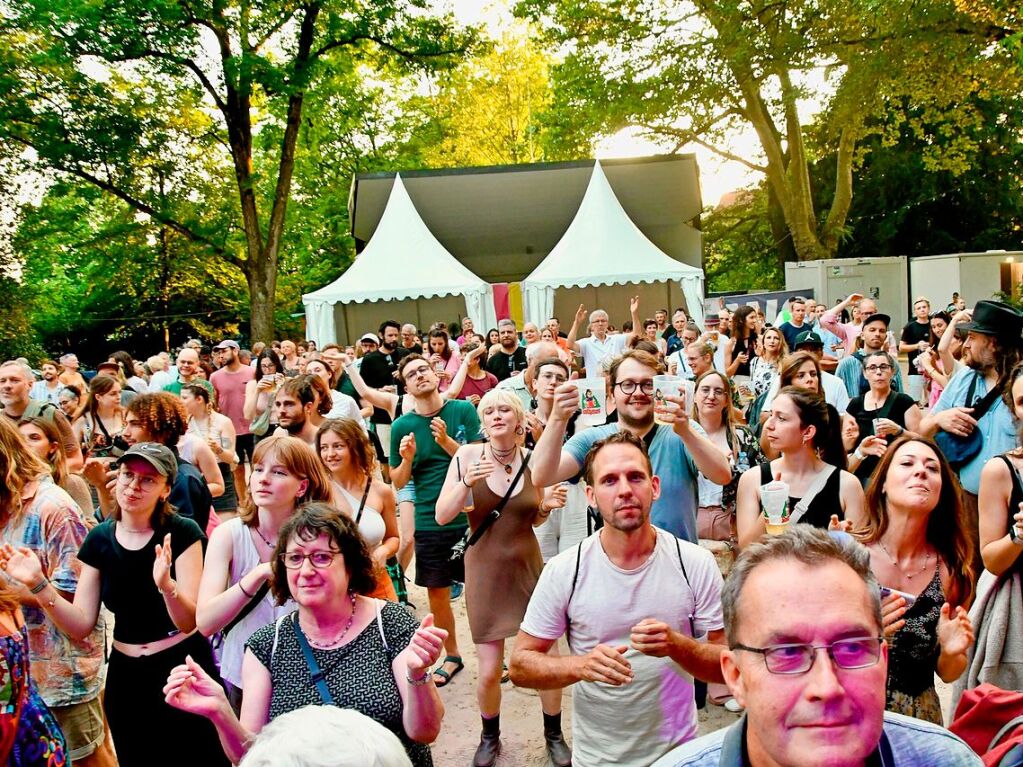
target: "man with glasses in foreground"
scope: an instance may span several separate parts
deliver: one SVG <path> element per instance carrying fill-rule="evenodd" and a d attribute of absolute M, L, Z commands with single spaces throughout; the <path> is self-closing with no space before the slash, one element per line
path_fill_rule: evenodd
<path fill-rule="evenodd" d="M 864 547 L 807 525 L 793 525 L 791 530 L 748 547 L 735 563 L 721 595 L 728 649 L 720 656 L 724 680 L 747 713 L 735 724 L 681 746 L 654 763 L 653 767 L 899 767 L 982 765 L 981 759 L 953 734 L 935 725 L 884 710 L 888 648 L 883 636 L 879 587 L 869 568 L 869 555 Z"/>
<path fill-rule="evenodd" d="M 429 361 L 415 353 L 402 359 L 398 367 L 399 376 L 415 402 L 415 409 L 400 416 L 392 423 L 389 461 L 392 481 L 399 490 L 412 480 L 415 486 L 415 530 L 416 584 L 427 588 L 430 607 L 436 626 L 446 631 L 444 663 L 434 672 L 435 682 L 442 687 L 464 667 L 458 649 L 454 617 L 450 603 L 450 587 L 453 582 L 465 582 L 463 561 L 451 562 L 452 547 L 461 540 L 469 521 L 463 512 L 447 525 L 438 524 L 435 517 L 435 506 L 452 458 L 461 443 L 481 441 L 480 422 L 474 407 L 467 401 L 442 398 L 438 390 L 439 379 Z"/>
<path fill-rule="evenodd" d="M 615 359 L 609 372 L 618 418 L 617 423 L 589 428 L 575 435 L 562 447 L 568 421 L 579 405 L 578 388 L 574 382 L 565 383 L 556 390 L 548 423 L 537 443 L 531 463 L 533 483 L 537 486 L 550 486 L 578 475 L 588 452 L 596 442 L 618 431 L 628 431 L 644 442 L 656 475 L 660 478 L 660 496 L 652 503 L 651 520 L 654 525 L 692 543 L 698 543 L 696 523 L 698 471 L 712 482 L 724 485 L 730 481 L 731 473 L 727 458 L 707 437 L 702 428 L 686 416 L 693 404 L 674 397 L 665 398 L 677 409 L 661 415 L 673 425 L 654 423 L 653 377 L 663 370 L 655 356 L 640 350 L 631 350 Z"/>

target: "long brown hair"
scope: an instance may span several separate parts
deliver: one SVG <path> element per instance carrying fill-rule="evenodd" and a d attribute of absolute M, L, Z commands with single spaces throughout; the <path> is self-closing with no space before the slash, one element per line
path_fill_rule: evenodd
<path fill-rule="evenodd" d="M 10 419 L 0 417 L 0 526 L 17 524 L 23 512 L 22 494 L 26 485 L 42 476 L 50 476 L 51 472 L 50 466 L 30 450 L 25 443 L 19 430 Z"/>
<path fill-rule="evenodd" d="M 40 416 L 28 419 L 22 419 L 18 424 L 29 424 L 39 429 L 48 441 L 49 447 L 46 460 L 49 462 L 54 482 L 59 486 L 66 487 L 69 472 L 68 470 L 66 454 L 60 432 L 52 421 Z"/>
<path fill-rule="evenodd" d="M 273 454 L 288 471 L 298 477 L 308 481 L 308 486 L 304 494 L 295 500 L 296 506 L 312 501 L 333 502 L 333 495 L 330 480 L 318 457 L 304 441 L 290 436 L 271 436 L 261 441 L 255 448 L 251 462 L 253 466 L 263 461 L 267 455 Z M 251 527 L 258 525 L 258 511 L 250 492 L 239 512 L 239 517 L 243 523 Z"/>
<path fill-rule="evenodd" d="M 950 574 L 950 585 L 946 598 L 951 606 L 962 605 L 968 609 L 975 595 L 975 572 L 973 563 L 974 541 L 959 483 L 942 451 L 928 438 L 903 436 L 889 446 L 875 469 L 865 494 L 866 525 L 857 533 L 864 544 L 879 541 L 886 531 L 889 523 L 884 481 L 897 452 L 909 442 L 919 442 L 933 451 L 938 461 L 941 481 L 941 490 L 937 504 L 928 517 L 926 539 L 946 564 Z"/>
<path fill-rule="evenodd" d="M 98 417 L 96 397 L 111 391 L 115 385 L 122 385 L 116 377 L 102 373 L 94 376 L 89 383 L 88 392 L 74 415 L 74 420 L 86 413 L 90 415 L 94 422 L 98 421 Z M 123 410 L 119 404 L 114 408 L 123 414 Z"/>
<path fill-rule="evenodd" d="M 364 476 L 371 476 L 377 465 L 375 451 L 372 444 L 360 424 L 355 420 L 348 418 L 325 420 L 318 428 L 315 439 L 316 451 L 318 458 L 320 453 L 322 436 L 329 431 L 337 435 L 345 444 L 351 456 L 351 461 Z M 324 471 L 329 472 L 324 465 Z"/>
<path fill-rule="evenodd" d="M 733 399 L 733 388 L 730 379 L 725 375 L 717 370 L 711 369 L 699 376 L 694 383 L 694 394 L 691 417 L 702 426 L 699 417 L 699 412 L 695 399 L 695 393 L 704 379 L 717 375 L 722 382 L 725 393 L 722 414 L 722 424 L 726 430 L 728 441 L 733 457 L 737 457 L 738 451 L 738 441 L 735 435 L 736 425 L 732 403 Z"/>
<path fill-rule="evenodd" d="M 807 362 L 812 362 L 817 371 L 818 383 L 818 393 L 823 396 L 823 386 L 821 382 L 821 370 L 819 362 L 812 353 L 804 351 L 796 351 L 782 358 L 779 368 L 779 388 L 783 388 L 789 386 L 795 386 L 792 382 L 801 367 Z"/>

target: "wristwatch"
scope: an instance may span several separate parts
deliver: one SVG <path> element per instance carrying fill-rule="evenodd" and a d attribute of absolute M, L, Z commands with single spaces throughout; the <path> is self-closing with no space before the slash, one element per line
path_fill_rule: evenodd
<path fill-rule="evenodd" d="M 1023 538 L 1021 538 L 1017 529 L 1015 521 L 1009 528 L 1009 535 L 1010 539 L 1014 544 L 1018 546 L 1023 547 Z"/>

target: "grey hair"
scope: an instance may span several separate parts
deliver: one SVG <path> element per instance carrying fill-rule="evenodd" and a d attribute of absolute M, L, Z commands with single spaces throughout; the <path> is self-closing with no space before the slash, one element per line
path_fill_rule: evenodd
<path fill-rule="evenodd" d="M 0 368 L 4 367 L 13 366 L 20 368 L 25 378 L 28 382 L 33 383 L 36 381 L 36 377 L 31 367 L 20 359 L 6 361 L 0 364 Z"/>
<path fill-rule="evenodd" d="M 594 322 L 596 317 L 600 316 L 605 319 L 609 319 L 608 313 L 604 310 L 598 309 L 590 313 L 589 320 L 590 324 Z"/>
<path fill-rule="evenodd" d="M 505 326 L 510 326 L 513 328 L 517 327 L 513 319 L 506 318 L 498 321 L 498 328 Z"/>
<path fill-rule="evenodd" d="M 884 350 L 880 350 L 878 351 L 864 354 L 860 361 L 863 368 L 866 368 L 868 359 L 877 356 L 883 356 L 894 371 L 898 368 L 898 363 L 892 356 L 890 353 Z"/>
<path fill-rule="evenodd" d="M 395 734 L 377 722 L 356 711 L 332 706 L 309 705 L 277 717 L 263 728 L 241 763 L 241 767 L 411 767 L 411 762 L 401 743 Z"/>
<path fill-rule="evenodd" d="M 813 567 L 833 561 L 845 564 L 859 576 L 867 587 L 872 610 L 879 632 L 882 627 L 880 588 L 870 568 L 870 555 L 865 547 L 848 536 L 844 541 L 826 531 L 807 524 L 793 524 L 783 535 L 769 536 L 747 547 L 737 559 L 724 584 L 722 591 L 722 607 L 725 630 L 730 646 L 738 641 L 740 596 L 747 579 L 758 566 L 771 561 L 788 559 Z"/>

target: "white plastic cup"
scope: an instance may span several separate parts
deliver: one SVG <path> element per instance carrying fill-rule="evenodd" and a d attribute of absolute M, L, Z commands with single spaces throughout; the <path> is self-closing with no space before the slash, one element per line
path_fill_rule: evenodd
<path fill-rule="evenodd" d="M 669 396 L 678 397 L 688 393 L 683 380 L 677 376 L 665 375 L 655 375 L 653 379 L 654 391 L 654 414 L 656 423 L 667 424 L 673 423 L 663 419 L 658 410 L 677 410 L 678 406 L 674 403 L 667 402 L 665 398 Z M 690 396 L 685 396 L 686 403 L 690 402 Z"/>
<path fill-rule="evenodd" d="M 789 485 L 781 480 L 775 480 L 760 487 L 761 504 L 767 517 L 768 533 L 777 534 L 782 531 L 771 532 L 772 528 L 777 529 L 787 525 L 787 518 L 785 514 L 789 496 Z"/>

